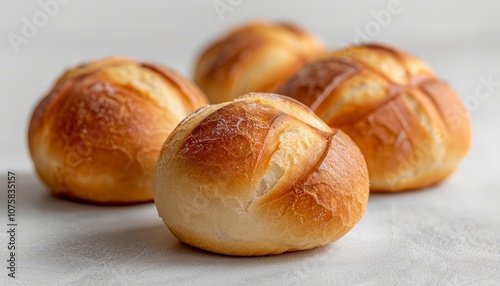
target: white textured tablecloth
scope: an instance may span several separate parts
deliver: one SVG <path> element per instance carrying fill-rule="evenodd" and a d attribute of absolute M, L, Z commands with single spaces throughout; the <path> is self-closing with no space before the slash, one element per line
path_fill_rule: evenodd
<path fill-rule="evenodd" d="M 18 252 L 18 272 L 15 282 L 24 285 L 52 284 L 57 285 L 152 285 L 183 284 L 212 285 L 251 285 L 303 284 L 314 285 L 337 284 L 384 285 L 403 284 L 432 284 L 437 285 L 478 284 L 500 285 L 500 189 L 498 177 L 484 176 L 483 171 L 491 174 L 492 170 L 484 169 L 469 160 L 468 165 L 464 165 L 457 174 L 443 184 L 427 190 L 394 195 L 371 195 L 365 216 L 359 224 L 347 235 L 331 245 L 313 250 L 266 257 L 245 258 L 229 257 L 205 252 L 182 244 L 168 231 L 159 218 L 153 204 L 122 207 L 107 207 L 86 205 L 58 199 L 50 195 L 31 173 L 18 173 Z M 4 262 L 7 237 L 4 230 L 0 236 L 2 256 Z M 0 285 L 13 285 L 3 266 Z M 4 177 L 1 184 L 6 185 Z"/>

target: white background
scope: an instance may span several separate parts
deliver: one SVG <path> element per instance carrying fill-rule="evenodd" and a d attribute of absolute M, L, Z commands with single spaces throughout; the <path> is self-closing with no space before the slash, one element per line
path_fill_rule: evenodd
<path fill-rule="evenodd" d="M 162 63 L 190 76 L 197 55 L 212 39 L 232 26 L 253 19 L 267 19 L 293 22 L 314 33 L 332 49 L 354 41 L 358 30 L 373 29 L 374 13 L 387 9 L 388 1 L 299 1 L 295 0 L 191 1 L 102 1 L 72 1 L 59 7 L 57 12 L 16 52 L 8 37 L 9 33 L 22 35 L 23 17 L 33 23 L 33 17 L 44 11 L 37 1 L 1 1 L 0 7 L 0 171 L 15 170 L 19 173 L 20 263 L 19 283 L 37 283 L 125 284 L 174 282 L 178 283 L 239 284 L 315 283 L 362 284 L 460 284 L 473 283 L 500 284 L 500 278 L 500 150 L 500 1 L 400 1 L 401 13 L 392 14 L 386 26 L 371 31 L 373 41 L 394 45 L 419 56 L 455 89 L 470 111 L 474 133 L 472 149 L 455 175 L 441 185 L 427 190 L 392 196 L 372 195 L 364 219 L 347 236 L 330 246 L 315 250 L 265 258 L 241 259 L 213 255 L 182 246 L 163 226 L 152 204 L 125 208 L 110 208 L 82 205 L 51 198 L 33 174 L 26 143 L 27 126 L 33 108 L 64 69 L 86 61 L 112 55 L 123 55 L 142 60 Z M 490 79 L 498 83 L 485 98 L 480 95 L 488 91 L 481 86 L 482 79 Z M 239 3 L 221 15 L 217 14 L 214 3 Z M 1 261 L 5 260 L 5 231 L 0 228 Z M 1 262 L 0 282 L 7 283 L 5 269 Z M 0 218 L 6 213 L 2 194 Z M 1 174 L 2 192 L 5 188 L 5 176 Z"/>

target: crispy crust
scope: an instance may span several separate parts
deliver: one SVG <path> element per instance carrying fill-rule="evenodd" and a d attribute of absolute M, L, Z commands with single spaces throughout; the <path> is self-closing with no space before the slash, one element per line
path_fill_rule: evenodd
<path fill-rule="evenodd" d="M 72 69 L 64 73 L 34 111 L 28 133 L 29 148 L 38 174 L 53 193 L 59 196 L 76 200 L 104 204 L 125 204 L 151 201 L 153 199 L 152 180 L 155 165 L 161 146 L 169 134 L 186 115 L 207 103 L 205 96 L 194 85 L 171 70 L 156 65 L 144 64 L 124 58 L 108 58 Z"/>
<path fill-rule="evenodd" d="M 349 137 L 340 131 L 332 130 L 302 104 L 278 95 L 253 93 L 232 101 L 204 108 L 180 124 L 167 140 L 159 158 L 155 176 L 155 202 L 160 216 L 175 236 L 185 243 L 207 250 L 224 254 L 247 256 L 273 254 L 317 247 L 330 243 L 343 236 L 361 219 L 367 203 L 369 186 L 367 168 L 361 153 Z"/>
<path fill-rule="evenodd" d="M 231 100 L 242 94 L 249 92 L 263 92 L 270 91 L 297 71 L 323 49 L 321 44 L 314 38 L 304 31 L 289 24 L 278 24 L 261 21 L 255 21 L 234 29 L 212 44 L 202 53 L 196 63 L 194 77 L 195 81 L 207 95 L 212 103 L 218 103 Z"/>
<path fill-rule="evenodd" d="M 446 83 L 436 77 L 426 65 L 415 57 L 396 49 L 385 46 L 372 44 L 352 47 L 322 55 L 317 61 L 305 67 L 275 91 L 307 104 L 315 113 L 331 126 L 343 130 L 356 142 L 365 157 L 370 175 L 370 183 L 372 191 L 395 192 L 426 187 L 437 183 L 452 173 L 469 149 L 471 133 L 468 114 L 457 96 Z"/>

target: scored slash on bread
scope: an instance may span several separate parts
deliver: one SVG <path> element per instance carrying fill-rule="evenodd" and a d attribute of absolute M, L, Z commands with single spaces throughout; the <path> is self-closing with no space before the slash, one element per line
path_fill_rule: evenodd
<path fill-rule="evenodd" d="M 361 219 L 367 203 L 369 186 L 366 165 L 358 148 L 342 131 L 332 130 L 304 105 L 285 97 L 277 95 L 252 93 L 232 101 L 202 108 L 186 119 L 174 130 L 165 143 L 160 154 L 155 176 L 155 203 L 162 219 L 176 237 L 188 244 L 215 252 L 232 255 L 264 255 L 311 248 L 327 244 L 343 236 Z"/>
<path fill-rule="evenodd" d="M 29 147 L 37 172 L 42 180 L 55 195 L 81 201 L 103 204 L 126 204 L 152 201 L 153 197 L 152 189 L 154 168 L 161 146 L 169 134 L 182 119 L 196 109 L 208 103 L 203 93 L 193 84 L 170 69 L 157 65 L 147 64 L 121 57 L 114 57 L 92 62 L 66 71 L 54 85 L 46 97 L 39 104 L 32 115 L 28 135 Z"/>
<path fill-rule="evenodd" d="M 368 166 L 370 177 L 370 186 L 373 191 L 394 192 L 426 187 L 441 181 L 453 172 L 469 149 L 471 133 L 469 117 L 459 98 L 445 82 L 436 77 L 432 71 L 421 61 L 415 57 L 392 47 L 372 44 L 351 47 L 341 50 L 323 54 L 310 64 L 306 66 L 274 91 L 289 96 L 307 105 L 321 118 L 332 127 L 341 129 L 352 138 L 362 151 Z"/>
<path fill-rule="evenodd" d="M 322 44 L 310 34 L 290 24 L 274 23 L 263 21 L 254 21 L 238 27 L 230 31 L 202 52 L 195 65 L 194 80 L 207 95 L 212 103 L 218 103 L 231 100 L 248 92 L 269 92 L 292 75 L 319 53 L 323 50 Z"/>

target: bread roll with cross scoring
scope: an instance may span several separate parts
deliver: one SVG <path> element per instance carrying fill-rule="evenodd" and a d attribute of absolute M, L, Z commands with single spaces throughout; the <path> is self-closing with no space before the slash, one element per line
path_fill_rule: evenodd
<path fill-rule="evenodd" d="M 347 133 L 360 148 L 368 165 L 371 189 L 375 191 L 396 192 L 430 186 L 444 179 L 453 172 L 469 149 L 471 137 L 469 117 L 458 97 L 446 83 L 438 78 L 422 61 L 413 56 L 394 48 L 381 45 L 370 44 L 359 46 L 355 46 L 326 54 L 313 63 L 305 67 L 275 91 L 302 102 L 308 106 L 331 127 L 338 128 Z"/>
<path fill-rule="evenodd" d="M 369 188 L 367 169 L 363 158 L 357 146 L 341 131 L 331 129 L 302 104 L 283 96 L 259 93 L 251 93 L 230 102 L 206 106 L 187 117 L 172 133 L 165 142 L 159 157 L 155 177 L 155 201 L 159 214 L 172 233 L 183 242 L 199 248 L 228 255 L 251 256 L 273 254 L 322 246 L 338 239 L 346 233 L 361 219 L 367 203 Z"/>
<path fill-rule="evenodd" d="M 201 54 L 195 66 L 194 80 L 207 95 L 212 103 L 218 103 L 231 100 L 242 94 L 249 92 L 268 92 L 292 75 L 323 49 L 319 41 L 306 32 L 290 24 L 281 24 L 262 21 L 254 21 L 234 29 L 212 44 Z"/>
<path fill-rule="evenodd" d="M 169 69 L 158 65 L 142 63 L 130 59 L 114 57 L 92 62 L 67 71 L 59 79 L 48 94 L 36 107 L 29 126 L 29 147 L 36 170 L 41 179 L 54 194 L 67 198 L 88 202 L 108 204 L 125 204 L 151 201 L 153 197 L 152 184 L 155 164 L 163 142 L 178 123 L 188 114 L 207 103 L 207 99 L 201 91 L 186 79 Z"/>

